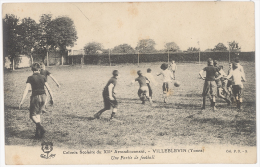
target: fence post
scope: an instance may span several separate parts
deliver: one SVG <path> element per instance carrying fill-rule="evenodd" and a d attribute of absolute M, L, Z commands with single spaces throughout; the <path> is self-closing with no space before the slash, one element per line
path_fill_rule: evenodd
<path fill-rule="evenodd" d="M 138 52 L 138 68 L 139 66 L 139 50 Z"/>
<path fill-rule="evenodd" d="M 200 50 L 199 52 L 199 65 L 200 63 Z"/>
<path fill-rule="evenodd" d="M 111 68 L 111 64 L 110 55 L 110 48 L 109 51 L 109 62 Z"/>
<path fill-rule="evenodd" d="M 168 50 L 168 66 L 169 64 L 169 48 Z"/>

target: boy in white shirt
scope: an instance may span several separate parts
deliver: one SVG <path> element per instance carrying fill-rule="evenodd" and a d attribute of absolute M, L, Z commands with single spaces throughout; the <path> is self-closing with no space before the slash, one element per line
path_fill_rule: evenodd
<path fill-rule="evenodd" d="M 147 70 L 147 74 L 146 72 L 145 77 L 149 80 L 146 80 L 146 83 L 148 87 L 149 91 L 149 95 L 152 99 L 152 92 L 151 83 L 153 83 L 156 87 L 157 85 L 157 83 L 154 78 L 152 74 L 151 75 L 151 70 L 149 67 Z"/>
<path fill-rule="evenodd" d="M 232 77 L 233 77 L 233 86 L 232 84 L 233 93 L 236 99 L 237 105 L 237 107 L 240 111 L 241 109 L 242 97 L 243 83 L 241 82 L 246 82 L 245 75 L 243 69 L 241 71 L 241 67 L 242 67 L 235 59 L 235 63 L 234 61 L 233 64 L 232 69 L 229 74 L 226 78 L 228 79 Z"/>
<path fill-rule="evenodd" d="M 163 77 L 163 85 L 162 87 L 163 89 L 164 103 L 168 102 L 167 101 L 167 97 L 169 94 L 169 82 L 174 79 L 173 77 L 173 73 L 169 70 L 168 69 L 168 64 L 164 63 L 161 65 L 161 69 L 164 71 L 162 71 L 158 74 L 157 75 L 157 76 L 162 75 Z"/>
<path fill-rule="evenodd" d="M 177 66 L 174 60 L 173 60 L 170 66 L 170 70 L 172 71 L 174 80 L 175 80 L 175 73 L 177 69 Z"/>

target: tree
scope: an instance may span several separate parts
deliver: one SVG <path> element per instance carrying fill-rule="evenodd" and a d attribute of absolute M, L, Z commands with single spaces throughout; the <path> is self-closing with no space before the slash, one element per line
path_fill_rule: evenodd
<path fill-rule="evenodd" d="M 21 53 L 24 54 L 28 55 L 31 59 L 32 63 L 33 63 L 32 51 L 36 49 L 35 47 L 37 46 L 39 39 L 40 33 L 39 29 L 39 25 L 32 19 L 29 17 L 30 18 L 26 18 L 22 19 L 22 23 L 19 26 L 18 31 L 20 35 L 20 39 L 22 43 L 22 48 Z"/>
<path fill-rule="evenodd" d="M 168 50 L 172 52 L 175 52 L 180 50 L 179 46 L 174 42 L 168 42 L 170 43 L 166 43 L 164 46 L 166 51 L 168 51 Z"/>
<path fill-rule="evenodd" d="M 74 22 L 68 17 L 59 17 L 49 22 L 49 16 L 43 16 L 46 18 L 44 18 L 42 23 L 43 25 L 47 24 L 45 29 L 47 37 L 47 43 L 52 49 L 56 49 L 60 50 L 62 55 L 66 53 L 67 49 L 66 47 L 72 47 L 75 45 L 74 44 L 78 38 L 77 36 L 77 32 L 75 28 Z"/>
<path fill-rule="evenodd" d="M 196 52 L 200 51 L 200 48 L 193 47 L 189 47 L 187 50 L 187 52 Z"/>
<path fill-rule="evenodd" d="M 154 52 L 156 51 L 154 46 L 156 45 L 155 41 L 152 39 L 142 39 L 144 40 L 139 40 L 139 41 L 135 49 L 141 53 L 149 53 Z"/>
<path fill-rule="evenodd" d="M 22 47 L 19 34 L 18 33 L 18 26 L 19 20 L 16 16 L 11 14 L 12 15 L 7 14 L 3 20 L 3 49 L 4 57 L 7 57 L 7 55 L 12 63 L 12 69 L 14 70 L 15 59 L 18 57 L 22 49 Z"/>
<path fill-rule="evenodd" d="M 130 45 L 126 44 L 120 44 L 122 45 L 115 46 L 112 51 L 114 53 L 125 53 L 130 54 L 135 53 L 135 51 Z"/>
<path fill-rule="evenodd" d="M 236 51 L 240 52 L 241 50 L 241 48 L 237 42 L 233 41 L 232 42 L 228 42 L 230 51 Z"/>
<path fill-rule="evenodd" d="M 38 39 L 38 43 L 35 47 L 35 51 L 37 54 L 42 60 L 44 63 L 45 58 L 47 54 L 48 48 L 51 44 L 49 36 L 51 36 L 51 34 L 46 34 L 51 32 L 46 29 L 50 28 L 50 24 L 52 20 L 52 15 L 50 14 L 42 14 L 40 18 L 38 27 L 39 29 L 39 34 L 40 32 Z"/>
<path fill-rule="evenodd" d="M 90 55 L 94 55 L 98 54 L 98 51 L 102 51 L 103 49 L 103 45 L 100 43 L 95 42 L 91 42 L 89 43 L 84 46 L 84 50 L 85 54 Z"/>
<path fill-rule="evenodd" d="M 213 51 L 227 51 L 227 47 L 222 43 L 218 43 L 214 48 Z"/>

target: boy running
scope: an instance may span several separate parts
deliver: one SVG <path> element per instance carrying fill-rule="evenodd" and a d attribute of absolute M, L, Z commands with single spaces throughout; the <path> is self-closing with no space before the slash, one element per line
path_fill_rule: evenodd
<path fill-rule="evenodd" d="M 146 83 L 148 82 L 146 81 L 150 82 L 145 76 L 144 77 L 142 73 L 139 69 L 137 72 L 137 73 L 139 77 L 137 78 L 133 81 L 132 80 L 132 85 L 136 80 L 139 84 L 138 95 L 140 99 L 142 102 L 142 104 L 145 104 L 145 98 L 147 98 L 151 104 L 152 106 L 152 99 L 149 95 L 149 89 Z"/>
<path fill-rule="evenodd" d="M 200 77 L 204 80 L 205 80 L 203 90 L 202 97 L 203 95 L 203 104 L 202 109 L 206 109 L 205 108 L 206 97 L 209 91 L 210 96 L 209 96 L 211 103 L 211 107 L 213 107 L 213 111 L 217 110 L 216 109 L 215 105 L 216 87 L 215 76 L 218 71 L 219 71 L 218 68 L 214 67 L 213 64 L 213 60 L 210 58 L 209 57 L 207 64 L 208 62 L 208 66 L 203 69 L 199 72 Z M 203 72 L 205 71 L 206 73 L 206 77 L 203 77 Z"/>
<path fill-rule="evenodd" d="M 113 74 L 113 77 L 111 77 L 104 88 L 102 95 L 103 95 L 104 107 L 104 108 L 97 112 L 93 117 L 99 119 L 102 113 L 107 110 L 110 110 L 111 106 L 112 108 L 112 113 L 110 119 L 111 120 L 113 119 L 117 111 L 118 105 L 118 103 L 116 99 L 114 90 L 117 83 L 117 79 L 119 74 L 118 70 L 114 70 L 112 74 Z"/>
<path fill-rule="evenodd" d="M 232 70 L 231 70 L 229 75 L 226 78 L 228 79 L 232 77 L 233 77 L 233 83 L 232 87 L 233 91 L 233 96 L 234 94 L 237 103 L 237 107 L 239 111 L 243 108 L 241 107 L 242 101 L 242 97 L 243 83 L 241 82 L 246 82 L 245 75 L 243 70 L 241 70 L 241 67 L 240 67 L 238 62 L 236 60 L 233 64 Z"/>
<path fill-rule="evenodd" d="M 32 94 L 30 98 L 30 110 L 29 108 L 30 113 L 30 117 L 32 120 L 36 125 L 36 132 L 35 137 L 38 138 L 42 138 L 45 132 L 45 131 L 42 125 L 41 124 L 41 118 L 42 110 L 44 106 L 46 97 L 44 86 L 46 87 L 50 95 L 51 100 L 51 104 L 53 104 L 53 96 L 45 77 L 44 76 L 40 74 L 40 64 L 36 63 L 35 62 L 32 66 L 31 70 L 33 71 L 33 75 L 28 77 L 26 84 L 26 87 L 24 91 L 22 99 L 19 105 L 19 109 L 21 108 L 21 104 L 22 105 L 30 87 L 31 87 L 32 91 Z"/>
<path fill-rule="evenodd" d="M 164 103 L 167 103 L 167 97 L 169 94 L 169 81 L 170 83 L 173 78 L 174 80 L 173 75 L 173 73 L 169 70 L 168 69 L 168 64 L 164 63 L 161 65 L 161 69 L 164 70 L 160 72 L 157 76 L 158 76 L 162 75 L 163 77 L 163 84 L 162 89 L 163 87 L 163 93 Z"/>
<path fill-rule="evenodd" d="M 151 75 L 151 70 L 149 67 L 147 70 L 147 74 L 146 72 L 145 77 L 149 80 L 146 80 L 147 85 L 149 90 L 149 95 L 152 99 L 152 92 L 151 85 L 149 84 L 154 83 L 152 84 L 157 85 L 157 83 L 154 78 L 152 74 Z"/>

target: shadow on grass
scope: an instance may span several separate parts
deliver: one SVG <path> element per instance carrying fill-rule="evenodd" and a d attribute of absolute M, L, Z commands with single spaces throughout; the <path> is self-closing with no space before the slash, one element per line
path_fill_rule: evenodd
<path fill-rule="evenodd" d="M 94 120 L 95 118 L 93 116 L 91 117 L 82 116 L 70 114 L 65 115 L 62 117 L 65 117 L 66 119 L 66 117 L 70 119 L 74 119 L 83 120 Z"/>
<path fill-rule="evenodd" d="M 161 103 L 161 105 L 157 106 L 154 107 L 157 108 L 161 108 L 172 109 L 170 108 L 175 109 L 193 109 L 191 110 L 197 109 L 201 109 L 201 106 L 197 104 L 191 104 L 175 103 Z"/>

